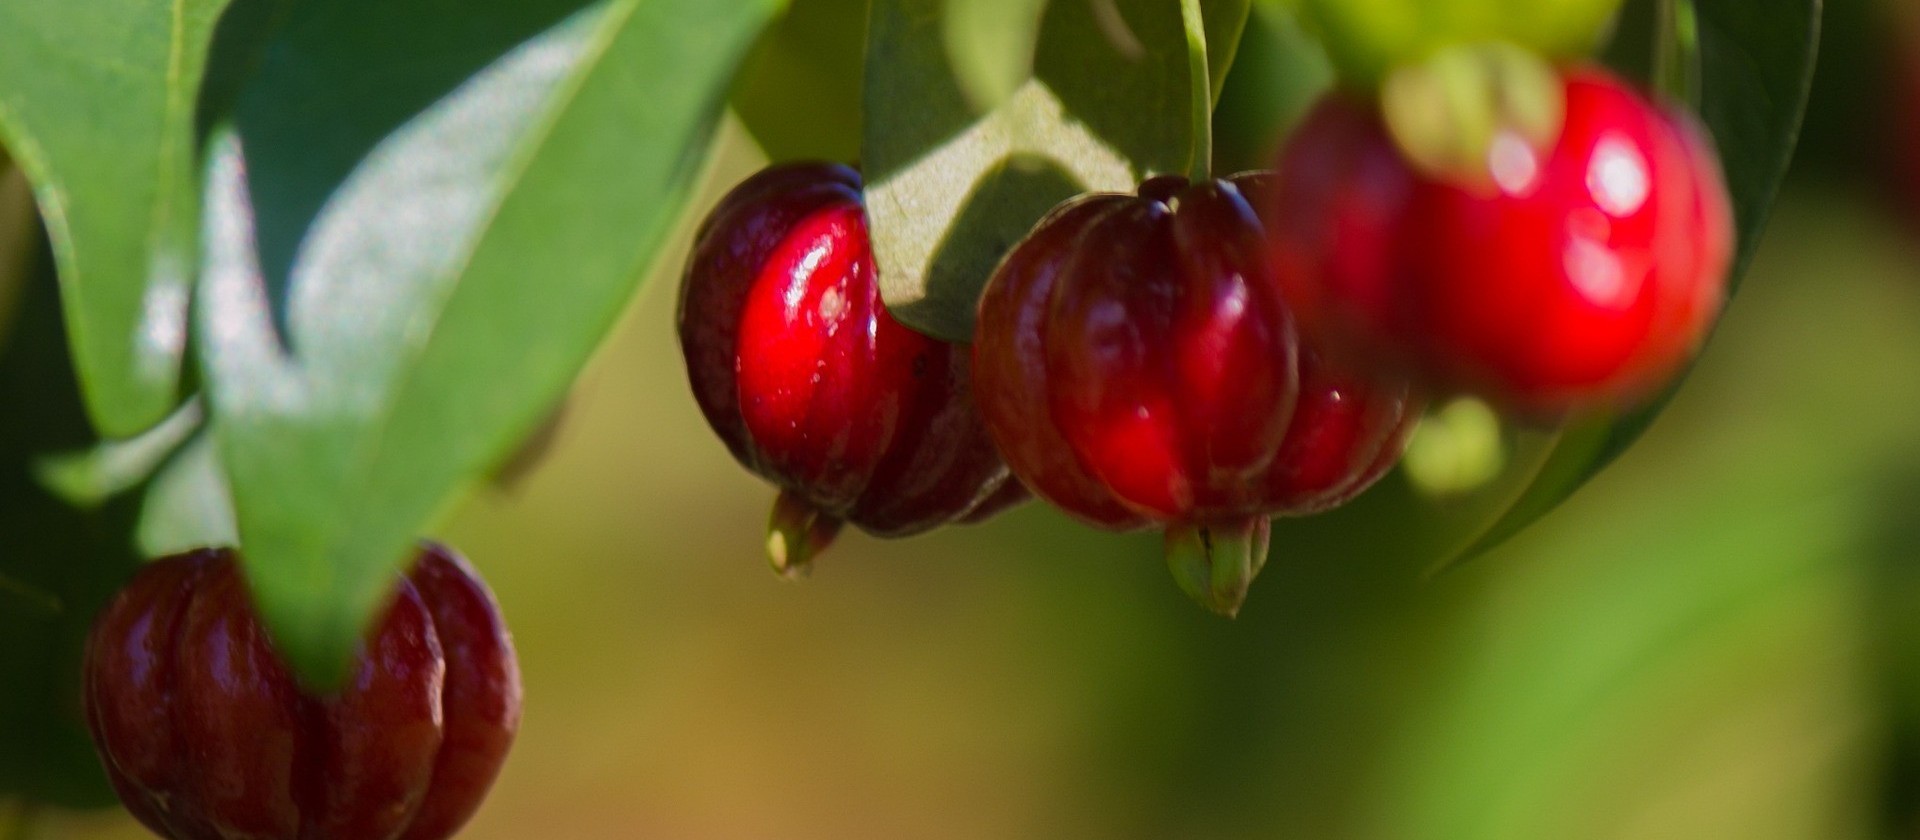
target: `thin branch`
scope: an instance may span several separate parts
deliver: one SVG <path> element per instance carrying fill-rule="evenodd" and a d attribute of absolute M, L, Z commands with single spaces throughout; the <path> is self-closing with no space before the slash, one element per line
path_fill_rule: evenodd
<path fill-rule="evenodd" d="M 1193 124 L 1193 156 L 1190 162 L 1188 176 L 1195 183 L 1211 178 L 1212 138 L 1212 90 L 1204 19 L 1199 0 L 1181 0 L 1181 8 L 1187 41 L 1191 89 L 1191 113 Z"/>
<path fill-rule="evenodd" d="M 58 615 L 64 611 L 64 604 L 57 596 L 42 589 L 10 577 L 5 574 L 0 574 L 0 606 L 10 601 L 40 613 L 50 615 Z"/>
<path fill-rule="evenodd" d="M 1699 103 L 1698 36 L 1696 13 L 1691 0 L 1660 0 L 1656 5 L 1655 40 L 1652 57 L 1651 80 L 1656 89 L 1676 101 L 1696 107 Z"/>

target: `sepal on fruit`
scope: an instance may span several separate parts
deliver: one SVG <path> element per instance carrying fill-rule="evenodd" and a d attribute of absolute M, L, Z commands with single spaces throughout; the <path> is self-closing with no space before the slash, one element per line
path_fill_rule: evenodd
<path fill-rule="evenodd" d="M 774 503 L 770 516 L 766 546 L 771 567 L 782 577 L 791 580 L 803 578 L 811 574 L 813 558 L 832 544 L 844 524 L 843 520 L 825 514 L 810 502 L 790 491 L 783 490 Z"/>
<path fill-rule="evenodd" d="M 1389 132 L 1408 161 L 1422 174 L 1485 192 L 1497 188 L 1499 179 L 1550 152 L 1565 123 L 1566 103 L 1560 76 L 1547 61 L 1518 47 L 1496 42 L 1443 49 L 1427 60 L 1397 69 L 1387 80 L 1381 92 L 1381 108 Z"/>
<path fill-rule="evenodd" d="M 1164 536 L 1166 562 L 1178 585 L 1194 601 L 1217 615 L 1229 618 L 1237 617 L 1253 581 L 1265 564 L 1270 542 L 1270 521 L 1263 516 L 1240 522 L 1208 525 L 1180 524 L 1169 527 Z"/>
<path fill-rule="evenodd" d="M 1437 500 L 1458 497 L 1477 490 L 1498 478 L 1506 467 L 1508 460 L 1503 424 L 1497 412 L 1483 400 L 1463 396 L 1450 402 L 1423 418 L 1410 440 L 1403 458 L 1404 472 L 1414 489 Z"/>
<path fill-rule="evenodd" d="M 1346 88 L 1367 91 L 1378 85 L 1394 68 L 1423 59 L 1455 45 L 1500 41 L 1556 61 L 1578 60 L 1590 57 L 1605 38 L 1622 4 L 1622 0 L 1296 0 L 1303 24 L 1320 39 Z"/>

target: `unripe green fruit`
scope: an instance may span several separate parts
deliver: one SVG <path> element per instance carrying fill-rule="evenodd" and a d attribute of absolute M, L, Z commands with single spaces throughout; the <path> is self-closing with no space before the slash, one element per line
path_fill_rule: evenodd
<path fill-rule="evenodd" d="M 1303 21 L 1319 34 L 1345 85 L 1374 87 L 1396 66 L 1425 59 L 1446 46 L 1493 41 L 1510 43 L 1553 59 L 1573 59 L 1589 56 L 1606 36 L 1622 0 L 1298 0 Z"/>

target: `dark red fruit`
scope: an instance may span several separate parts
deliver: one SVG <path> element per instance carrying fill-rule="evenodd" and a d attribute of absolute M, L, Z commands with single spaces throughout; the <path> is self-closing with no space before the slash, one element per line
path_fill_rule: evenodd
<path fill-rule="evenodd" d="M 719 204 L 700 229 L 681 289 L 679 331 L 693 391 L 708 421 L 742 464 L 782 488 L 772 519 L 768 550 L 782 572 L 802 571 L 811 556 L 830 542 L 844 521 L 883 538 L 906 536 L 1004 507 L 1022 495 L 994 450 L 969 391 L 969 358 L 964 349 L 922 335 L 897 323 L 881 303 L 870 250 L 859 175 L 848 167 L 805 162 L 773 167 L 743 182 Z"/>
<path fill-rule="evenodd" d="M 1409 374 L 1439 390 L 1478 393 L 1524 415 L 1551 417 L 1579 408 L 1641 399 L 1667 381 L 1695 350 L 1720 309 L 1732 254 L 1733 232 L 1729 198 L 1712 148 L 1691 117 L 1661 109 L 1600 70 L 1578 70 L 1565 78 L 1566 121 L 1555 147 L 1542 153 L 1512 134 L 1496 140 L 1490 151 L 1484 189 L 1420 174 L 1399 153 L 1371 108 L 1336 93 L 1311 116 L 1283 150 L 1272 233 L 1280 278 L 1307 332 L 1345 351 Z"/>
<path fill-rule="evenodd" d="M 86 658 L 85 705 L 96 748 L 123 803 L 146 827 L 171 840 L 355 838 L 359 840 L 439 840 L 453 835 L 477 809 L 500 768 L 521 720 L 521 688 L 514 650 L 492 595 L 462 558 L 430 543 L 398 586 L 394 603 L 368 639 L 351 682 L 337 694 L 319 697 L 301 688 L 272 648 L 255 614 L 235 556 L 224 549 L 200 551 L 156 561 L 141 571 L 96 619 Z"/>
<path fill-rule="evenodd" d="M 1352 499 L 1395 464 L 1414 415 L 1405 386 L 1380 385 L 1343 373 L 1298 343 L 1294 324 L 1270 266 L 1263 223 L 1253 208 L 1269 204 L 1270 175 L 1245 175 L 1196 185 L 1170 176 L 1149 180 L 1137 195 L 1101 194 L 1082 197 L 1056 210 L 1003 260 L 983 295 L 974 346 L 974 388 L 991 432 L 1015 473 L 1039 495 L 1092 524 L 1114 530 L 1167 525 L 1169 558 L 1183 587 L 1213 609 L 1233 613 L 1263 556 L 1267 517 L 1318 513 Z"/>

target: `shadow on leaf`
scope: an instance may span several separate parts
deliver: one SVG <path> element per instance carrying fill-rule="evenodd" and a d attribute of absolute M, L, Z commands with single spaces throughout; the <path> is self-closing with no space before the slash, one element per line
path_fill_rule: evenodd
<path fill-rule="evenodd" d="M 1072 175 L 1050 159 L 1031 154 L 1012 154 L 981 175 L 962 204 L 955 221 L 934 252 L 928 273 L 926 298 L 900 308 L 910 318 L 919 307 L 940 310 L 974 308 L 991 273 L 979 268 L 993 265 L 1032 230 L 1032 220 L 1040 218 L 1057 205 L 1083 191 Z"/>

